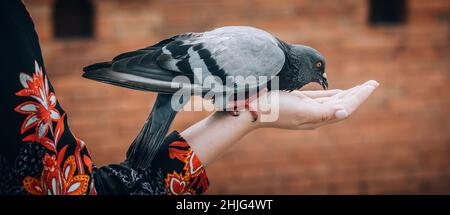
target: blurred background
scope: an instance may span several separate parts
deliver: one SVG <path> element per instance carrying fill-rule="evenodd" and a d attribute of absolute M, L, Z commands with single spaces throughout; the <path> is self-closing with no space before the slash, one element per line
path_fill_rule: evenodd
<path fill-rule="evenodd" d="M 287 0 L 281 1 L 261 0 L 25 0 L 39 34 L 46 68 L 61 104 L 68 114 L 72 131 L 86 142 L 97 166 L 123 161 L 129 145 L 140 130 L 155 99 L 155 94 L 130 90 L 90 81 L 81 77 L 83 66 L 99 61 L 107 60 L 119 53 L 144 47 L 176 34 L 193 31 L 203 31 L 226 25 L 248 25 L 261 28 L 288 42 L 309 45 L 319 50 L 327 59 L 327 73 L 331 88 L 348 88 L 370 79 L 378 80 L 381 85 L 367 102 L 345 122 L 311 131 L 258 130 L 248 135 L 215 163 L 207 168 L 211 185 L 207 194 L 450 194 L 450 31 L 450 0 L 444 0 Z M 207 116 L 208 112 L 184 112 L 178 115 L 172 128 L 181 131 Z M 316 84 L 307 89 L 321 89 Z"/>

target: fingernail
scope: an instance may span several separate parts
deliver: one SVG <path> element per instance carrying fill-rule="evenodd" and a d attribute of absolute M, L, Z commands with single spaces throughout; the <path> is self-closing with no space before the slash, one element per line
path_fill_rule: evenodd
<path fill-rule="evenodd" d="M 375 88 L 379 86 L 379 83 L 378 82 L 374 80 L 371 80 L 367 82 L 368 84 L 375 87 Z"/>
<path fill-rule="evenodd" d="M 373 81 L 376 82 L 374 84 L 375 89 L 376 88 L 380 85 L 377 81 Z"/>
<path fill-rule="evenodd" d="M 341 119 L 346 118 L 348 116 L 348 112 L 345 110 L 338 110 L 335 114 L 336 118 Z"/>

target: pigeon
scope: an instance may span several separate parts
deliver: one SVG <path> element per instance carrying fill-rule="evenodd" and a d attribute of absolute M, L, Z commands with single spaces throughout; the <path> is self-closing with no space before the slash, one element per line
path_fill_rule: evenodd
<path fill-rule="evenodd" d="M 245 94 L 245 100 L 254 95 L 248 92 L 258 92 L 262 89 L 274 90 L 269 83 L 278 78 L 278 90 L 292 91 L 298 89 L 311 82 L 319 83 L 324 89 L 329 88 L 325 71 L 325 59 L 318 51 L 308 46 L 290 44 L 281 40 L 265 31 L 254 27 L 244 26 L 227 26 L 200 33 L 194 32 L 181 34 L 168 38 L 148 47 L 120 54 L 110 61 L 97 63 L 84 67 L 83 77 L 97 81 L 137 90 L 150 91 L 158 93 L 155 103 L 142 129 L 128 150 L 125 162 L 136 168 L 148 168 L 161 146 L 169 128 L 176 115 L 188 101 L 190 95 L 197 93 L 204 97 L 213 93 L 212 100 L 224 109 L 230 106 L 225 101 L 231 100 L 228 95 Z M 174 99 L 174 95 L 182 91 L 187 95 Z M 258 114 L 251 112 L 255 121 Z M 200 84 L 208 80 L 211 84 Z M 232 112 L 236 116 L 236 106 Z M 258 79 L 249 77 L 264 77 Z"/>

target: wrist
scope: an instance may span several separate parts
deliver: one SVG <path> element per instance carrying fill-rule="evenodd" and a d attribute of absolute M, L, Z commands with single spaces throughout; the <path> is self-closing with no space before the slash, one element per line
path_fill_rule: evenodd
<path fill-rule="evenodd" d="M 258 128 L 264 128 L 271 127 L 273 123 L 271 122 L 273 121 L 268 120 L 268 116 L 273 115 L 272 113 L 273 107 L 271 106 L 270 99 L 269 97 L 273 95 L 269 93 L 264 93 L 260 95 L 257 99 L 252 100 L 249 104 L 249 109 L 256 112 L 258 117 L 256 121 L 253 122 L 254 118 L 253 119 L 252 115 L 248 109 L 244 112 L 246 116 L 243 117 L 246 118 L 250 117 L 250 119 L 253 123 L 251 125 L 251 129 L 254 130 Z"/>
<path fill-rule="evenodd" d="M 211 116 L 211 120 L 215 121 L 219 121 L 221 124 L 226 125 L 231 125 L 232 127 L 231 128 L 239 131 L 242 133 L 248 133 L 258 128 L 259 128 L 261 123 L 257 121 L 253 122 L 253 118 L 251 115 L 249 111 L 245 110 L 246 111 L 240 111 L 238 116 L 234 116 L 230 114 L 230 112 L 221 111 L 217 111 Z"/>
<path fill-rule="evenodd" d="M 239 116 L 237 116 L 238 119 L 240 123 L 244 124 L 246 127 L 247 132 L 250 132 L 257 129 L 262 127 L 263 123 L 260 122 L 259 111 L 258 114 L 258 118 L 255 122 L 253 117 L 249 110 L 244 110 L 242 111 L 241 111 Z"/>

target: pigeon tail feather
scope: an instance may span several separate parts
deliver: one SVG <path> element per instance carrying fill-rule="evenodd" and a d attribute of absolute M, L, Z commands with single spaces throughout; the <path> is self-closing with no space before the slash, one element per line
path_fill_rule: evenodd
<path fill-rule="evenodd" d="M 177 113 L 178 108 L 173 109 L 171 102 L 172 98 L 172 94 L 158 94 L 158 96 L 151 112 L 142 129 L 128 150 L 126 162 L 133 168 L 145 169 L 150 167 L 152 161 L 161 148 L 168 130 Z"/>

